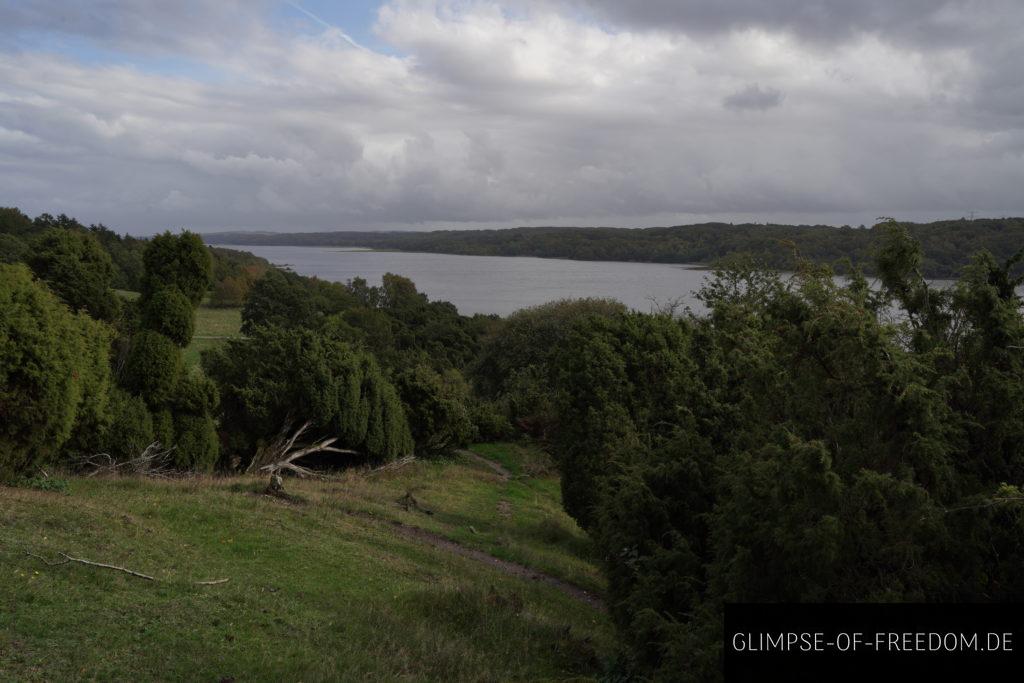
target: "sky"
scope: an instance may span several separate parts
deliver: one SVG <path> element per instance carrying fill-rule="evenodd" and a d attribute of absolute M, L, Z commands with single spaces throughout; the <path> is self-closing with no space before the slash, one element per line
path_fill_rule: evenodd
<path fill-rule="evenodd" d="M 504 227 L 523 225 L 594 225 L 636 227 L 708 221 L 871 224 L 881 215 L 906 220 L 1024 215 L 1024 2 L 1013 0 L 513 0 L 274 1 L 270 0 L 0 0 L 0 206 L 17 206 L 30 215 L 64 213 L 139 236 L 167 229 L 287 231 Z"/>

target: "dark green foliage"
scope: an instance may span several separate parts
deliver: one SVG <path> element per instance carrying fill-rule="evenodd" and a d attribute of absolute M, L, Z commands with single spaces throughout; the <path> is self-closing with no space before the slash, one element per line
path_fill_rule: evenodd
<path fill-rule="evenodd" d="M 175 413 L 173 419 L 175 448 L 173 452 L 173 461 L 176 469 L 203 472 L 211 472 L 216 464 L 219 453 L 219 442 L 215 424 L 210 414 Z"/>
<path fill-rule="evenodd" d="M 163 334 L 179 346 L 184 348 L 190 343 L 194 329 L 194 309 L 190 301 L 176 287 L 168 287 L 157 290 L 141 301 L 141 323 L 144 328 Z"/>
<path fill-rule="evenodd" d="M 37 276 L 48 284 L 63 301 L 74 310 L 85 310 L 94 318 L 110 321 L 117 315 L 118 300 L 110 288 L 114 273 L 111 259 L 92 235 L 86 232 L 56 227 L 48 229 L 31 242 L 27 262 Z"/>
<path fill-rule="evenodd" d="M 256 327 L 248 339 L 231 341 L 223 348 L 203 355 L 203 369 L 219 386 L 226 440 L 243 462 L 251 458 L 258 446 L 271 440 L 287 425 L 297 426 L 307 420 L 312 422 L 311 433 L 339 436 L 341 446 L 357 450 L 377 459 L 389 459 L 412 452 L 411 438 L 399 396 L 372 357 L 346 343 L 313 331 Z"/>
<path fill-rule="evenodd" d="M 201 373 L 197 371 L 182 376 L 176 389 L 172 404 L 175 449 L 173 455 L 175 466 L 180 469 L 208 472 L 212 470 L 217 461 L 219 453 L 219 439 L 214 421 L 212 417 L 220 402 L 216 385 Z"/>
<path fill-rule="evenodd" d="M 256 256 L 248 252 L 218 247 L 208 247 L 211 254 L 213 267 L 212 274 L 213 282 L 220 282 L 228 278 L 245 278 L 254 281 L 263 275 L 270 267 L 270 263 L 265 259 Z"/>
<path fill-rule="evenodd" d="M 26 267 L 19 265 L 0 265 L 0 480 L 7 480 L 21 473 L 30 473 L 36 464 L 54 459 L 81 422 L 103 423 L 107 409 L 105 396 L 109 382 L 107 350 L 110 334 L 107 327 L 83 314 L 72 314 L 45 285 L 34 280 Z"/>
<path fill-rule="evenodd" d="M 142 252 L 146 241 L 128 236 L 120 236 L 102 224 L 86 227 L 74 218 L 61 214 L 57 217 L 43 213 L 32 222 L 31 233 L 37 235 L 49 230 L 66 230 L 81 234 L 87 234 L 96 240 L 111 259 L 113 270 L 112 287 L 139 292 L 141 285 L 141 276 L 143 271 Z"/>
<path fill-rule="evenodd" d="M 299 328 L 316 326 L 321 315 L 316 309 L 312 293 L 307 285 L 308 280 L 294 273 L 277 269 L 272 269 L 250 288 L 242 313 L 242 333 L 251 334 L 256 327 L 273 325 Z"/>
<path fill-rule="evenodd" d="M 155 408 L 168 404 L 177 385 L 182 365 L 181 351 L 169 337 L 151 330 L 142 330 L 132 338 L 131 344 L 121 376 L 121 382 L 129 391 L 143 396 L 151 407 Z"/>
<path fill-rule="evenodd" d="M 17 263 L 26 260 L 29 250 L 29 245 L 22 239 L 12 234 L 0 233 L 0 264 L 5 263 Z"/>
<path fill-rule="evenodd" d="M 1024 583 L 1011 568 L 1024 557 L 1021 529 L 1024 501 L 1016 485 L 1024 476 L 1024 328 L 1014 260 L 1001 264 L 987 254 L 978 255 L 953 292 L 931 290 L 921 276 L 916 244 L 899 225 L 878 229 L 883 291 L 873 294 L 856 277 L 847 288 L 837 285 L 827 270 L 806 265 L 790 281 L 742 263 L 718 274 L 702 293 L 709 316 L 681 320 L 639 315 L 576 319 L 554 357 L 558 378 L 556 443 L 566 508 L 591 531 L 607 564 L 610 606 L 635 676 L 658 680 L 714 680 L 720 676 L 721 606 L 728 601 L 1018 601 L 1024 598 Z"/>
<path fill-rule="evenodd" d="M 174 287 L 181 291 L 193 305 L 197 305 L 206 293 L 212 281 L 212 257 L 199 235 L 188 231 L 184 231 L 177 235 L 167 232 L 154 236 L 146 245 L 143 257 L 145 272 L 142 283 L 141 291 L 144 298 L 150 297 L 161 289 Z"/>
<path fill-rule="evenodd" d="M 193 372 L 182 376 L 176 389 L 173 404 L 175 411 L 180 412 L 186 412 L 199 415 L 213 411 L 219 405 L 219 395 L 216 385 L 201 373 Z"/>
<path fill-rule="evenodd" d="M 347 285 L 303 277 L 287 271 L 272 269 L 254 283 L 249 292 L 242 313 L 242 332 L 248 334 L 258 326 L 278 326 L 296 329 L 315 329 L 371 350 L 384 367 L 395 370 L 405 369 L 412 356 L 425 357 L 436 371 L 465 367 L 477 353 L 478 339 L 489 319 L 483 316 L 471 318 L 461 316 L 449 302 L 430 302 L 409 279 L 386 273 L 381 287 L 371 287 L 358 278 Z"/>
<path fill-rule="evenodd" d="M 556 451 L 562 478 L 563 501 L 567 511 L 584 527 L 591 526 L 593 508 L 597 502 L 597 481 L 611 470 L 610 460 L 601 453 L 627 453 L 646 445 L 693 418 L 687 410 L 694 400 L 696 367 L 689 352 L 691 332 L 686 324 L 670 317 L 630 313 L 613 317 L 594 314 L 577 319 L 570 326 L 552 361 L 557 370 L 555 395 L 559 426 L 555 434 Z"/>
<path fill-rule="evenodd" d="M 143 259 L 143 252 L 146 244 L 145 240 L 126 235 L 120 236 L 102 224 L 94 225 L 88 228 L 90 234 L 96 238 L 106 252 L 110 255 L 114 268 L 114 278 L 111 285 L 115 288 L 133 291 L 141 291 L 144 268 Z"/>
<path fill-rule="evenodd" d="M 417 454 L 426 457 L 449 454 L 457 448 L 465 446 L 474 435 L 474 427 L 467 407 L 470 401 L 468 387 L 458 371 L 451 371 L 441 374 L 424 364 L 418 364 L 397 376 L 396 387 L 403 403 Z"/>
<path fill-rule="evenodd" d="M 553 386 L 558 364 L 553 362 L 554 355 L 565 340 L 575 321 L 585 316 L 612 317 L 624 315 L 628 309 L 621 303 L 602 299 L 561 300 L 518 311 L 494 326 L 485 338 L 470 373 L 479 392 L 487 398 L 500 399 L 508 406 L 509 416 L 523 428 L 539 436 L 546 434 L 554 420 Z"/>
<path fill-rule="evenodd" d="M 151 444 L 156 440 L 154 433 L 153 418 L 144 400 L 119 389 L 114 389 L 110 399 L 112 419 L 103 436 L 103 446 L 102 451 L 107 453 L 117 461 L 122 462 L 137 457 Z"/>
<path fill-rule="evenodd" d="M 470 419 L 476 431 L 475 440 L 484 442 L 499 441 L 506 441 L 515 437 L 516 431 L 508 416 L 509 412 L 507 406 L 500 401 L 477 400 L 472 401 L 470 405 Z"/>
<path fill-rule="evenodd" d="M 174 420 L 171 411 L 165 408 L 156 410 L 152 413 L 153 439 L 165 447 L 173 446 L 175 439 Z"/>
<path fill-rule="evenodd" d="M 11 207 L 0 207 L 0 234 L 4 234 L 25 239 L 29 239 L 35 230 L 31 219 L 17 208 Z"/>

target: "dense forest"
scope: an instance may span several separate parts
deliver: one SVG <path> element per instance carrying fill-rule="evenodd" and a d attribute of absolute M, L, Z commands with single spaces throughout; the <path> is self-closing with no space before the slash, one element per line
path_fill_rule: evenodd
<path fill-rule="evenodd" d="M 497 256 L 526 256 L 601 261 L 625 261 L 714 265 L 721 259 L 736 254 L 747 254 L 773 269 L 793 270 L 802 259 L 830 265 L 839 273 L 849 273 L 848 260 L 868 274 L 876 274 L 872 245 L 878 241 L 873 229 L 848 227 L 708 223 L 692 225 L 640 229 L 545 227 L 492 230 L 452 230 L 427 232 L 215 233 L 204 236 L 208 242 L 223 244 L 358 247 L 455 254 Z M 928 278 L 956 278 L 973 253 L 985 249 L 1002 261 L 1012 256 L 1024 241 L 1024 218 L 1004 218 L 1000 219 L 948 220 L 924 224 L 905 223 L 907 231 L 923 246 L 922 273 Z"/>
<path fill-rule="evenodd" d="M 641 314 L 606 300 L 557 301 L 508 316 L 461 316 L 450 303 L 431 301 L 403 276 L 388 274 L 378 286 L 358 279 L 335 284 L 273 268 L 248 275 L 249 257 L 213 254 L 194 233 L 163 234 L 123 246 L 131 259 L 104 246 L 105 232 L 62 217 L 26 220 L 7 210 L 4 244 L 27 245 L 0 264 L 0 479 L 16 482 L 53 463 L 74 470 L 96 452 L 126 460 L 159 443 L 176 471 L 244 472 L 306 424 L 364 462 L 383 463 L 402 457 L 441 458 L 473 439 L 522 438 L 544 446 L 558 463 L 564 508 L 590 534 L 608 580 L 606 602 L 619 634 L 619 650 L 608 657 L 609 680 L 707 680 L 720 678 L 722 607 L 727 602 L 1018 602 L 1024 594 L 1024 314 L 1017 293 L 1024 250 L 1004 258 L 982 250 L 972 257 L 953 288 L 933 288 L 926 279 L 920 227 L 887 221 L 870 230 L 821 233 L 862 237 L 881 285 L 872 289 L 858 270 L 841 283 L 804 248 L 789 277 L 748 255 L 720 266 L 700 292 L 707 314 Z M 224 277 L 243 278 L 243 337 L 203 353 L 201 368 L 184 369 L 180 353 L 193 334 L 196 305 L 216 290 L 216 262 L 228 258 Z M 993 241 L 1021 228 L 1019 223 L 974 222 Z M 137 285 L 138 300 L 113 296 L 112 285 Z"/>

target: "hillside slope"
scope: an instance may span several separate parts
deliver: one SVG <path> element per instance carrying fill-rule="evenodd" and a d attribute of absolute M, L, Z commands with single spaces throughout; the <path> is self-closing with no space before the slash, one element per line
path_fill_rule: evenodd
<path fill-rule="evenodd" d="M 72 478 L 67 493 L 0 487 L 0 680 L 474 680 L 561 680 L 598 675 L 611 645 L 611 628 L 603 611 L 563 588 L 599 592 L 602 583 L 585 536 L 560 509 L 557 483 L 535 451 L 503 444 L 480 449 L 517 468 L 507 477 L 467 454 L 447 463 L 414 463 L 393 471 L 347 473 L 321 481 L 287 481 L 295 502 L 263 495 L 261 478 L 160 480 Z M 155 577 L 156 581 L 73 562 L 57 564 L 62 554 L 124 567 Z M 530 568 L 529 572 L 509 572 L 513 562 Z M 229 579 L 210 586 L 194 582 Z M 537 581 L 536 569 L 548 574 Z"/>

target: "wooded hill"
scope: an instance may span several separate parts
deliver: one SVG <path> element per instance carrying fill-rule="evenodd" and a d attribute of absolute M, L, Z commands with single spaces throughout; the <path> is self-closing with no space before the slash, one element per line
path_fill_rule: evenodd
<path fill-rule="evenodd" d="M 849 270 L 841 261 L 846 258 L 870 274 L 874 274 L 873 246 L 877 229 L 851 226 L 705 223 L 692 225 L 636 229 L 616 228 L 541 227 L 488 230 L 449 230 L 426 232 L 320 232 L 292 233 L 222 232 L 203 235 L 209 244 L 356 247 L 469 255 L 542 257 L 600 261 L 712 264 L 734 253 L 750 254 L 765 264 L 778 269 L 793 269 L 797 257 L 833 265 L 839 273 Z M 923 223 L 904 223 L 925 254 L 922 266 L 926 278 L 954 278 L 974 253 L 988 249 L 1000 261 L 1008 260 L 1024 241 L 1024 218 L 962 219 Z"/>

